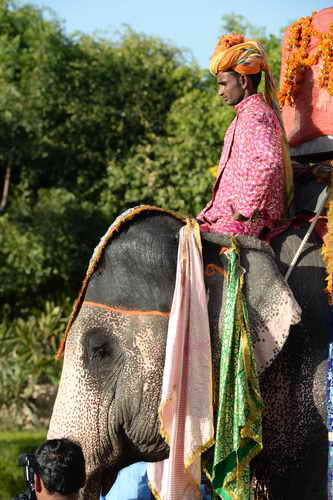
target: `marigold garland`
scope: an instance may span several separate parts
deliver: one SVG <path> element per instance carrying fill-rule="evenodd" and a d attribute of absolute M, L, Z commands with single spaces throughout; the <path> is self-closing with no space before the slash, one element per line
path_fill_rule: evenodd
<path fill-rule="evenodd" d="M 319 87 L 326 87 L 329 94 L 333 96 L 333 32 L 319 32 L 313 28 L 312 21 L 316 11 L 310 16 L 301 18 L 290 26 L 290 33 L 288 41 L 288 49 L 286 57 L 284 57 L 285 67 L 279 94 L 279 99 L 281 107 L 288 105 L 293 106 L 295 97 L 302 81 L 303 81 L 305 69 L 317 64 L 322 59 L 322 64 L 320 69 L 319 82 Z M 312 36 L 319 40 L 318 46 L 312 55 L 309 55 L 309 47 Z M 333 25 L 331 24 L 328 30 L 333 31 Z"/>

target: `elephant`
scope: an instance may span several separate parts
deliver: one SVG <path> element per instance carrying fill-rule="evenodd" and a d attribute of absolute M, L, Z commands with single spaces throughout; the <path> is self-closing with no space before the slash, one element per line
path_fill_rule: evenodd
<path fill-rule="evenodd" d="M 88 480 L 80 498 L 93 500 L 110 490 L 120 469 L 139 461 L 154 462 L 168 458 L 168 446 L 160 434 L 158 412 L 163 372 L 168 321 L 175 283 L 179 231 L 185 219 L 161 209 L 146 207 L 113 224 L 112 239 L 103 238 L 92 257 L 79 297 L 76 301 L 63 343 L 64 361 L 58 392 L 49 427 L 48 438 L 67 437 L 81 444 L 86 458 Z M 281 500 L 324 500 L 327 496 L 326 480 L 327 466 L 327 433 L 325 414 L 326 363 L 328 354 L 327 325 L 329 309 L 324 290 L 325 268 L 321 258 L 319 237 L 312 234 L 289 281 L 293 293 L 302 310 L 301 323 L 292 326 L 283 348 L 258 377 L 264 404 L 263 419 L 263 450 L 251 463 L 253 498 Z M 250 318 L 257 314 L 262 302 L 269 299 L 268 310 L 274 312 L 276 291 L 267 285 L 267 275 L 273 276 L 273 284 L 279 281 L 285 285 L 283 276 L 307 229 L 305 224 L 289 230 L 275 238 L 273 248 L 257 239 L 246 236 L 237 236 L 240 246 L 240 262 L 245 271 L 245 288 Z M 203 256 L 205 274 L 212 345 L 213 373 L 218 372 L 220 343 L 218 325 L 223 295 L 224 273 L 220 252 L 221 246 L 230 246 L 230 236 L 202 232 Z"/>

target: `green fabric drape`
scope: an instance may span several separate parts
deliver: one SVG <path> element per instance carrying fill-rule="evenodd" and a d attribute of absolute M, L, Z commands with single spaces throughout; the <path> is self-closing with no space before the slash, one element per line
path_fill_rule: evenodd
<path fill-rule="evenodd" d="M 250 500 L 250 475 L 249 464 L 253 457 L 262 450 L 262 404 L 256 367 L 248 325 L 248 318 L 245 300 L 242 293 L 243 277 L 243 271 L 239 264 L 238 249 L 234 240 L 232 247 L 225 252 L 228 262 L 227 294 L 224 311 L 224 321 L 221 339 L 221 351 L 218 408 L 217 416 L 216 439 L 213 464 L 207 465 L 206 472 L 212 483 L 215 498 L 238 500 Z"/>

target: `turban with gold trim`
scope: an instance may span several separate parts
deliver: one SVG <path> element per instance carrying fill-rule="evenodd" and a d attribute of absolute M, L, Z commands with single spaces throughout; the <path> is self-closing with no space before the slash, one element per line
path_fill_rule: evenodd
<path fill-rule="evenodd" d="M 276 88 L 268 65 L 266 52 L 260 42 L 252 39 L 245 40 L 243 34 L 231 34 L 221 36 L 216 46 L 209 65 L 210 72 L 216 77 L 219 72 L 234 71 L 243 75 L 250 75 L 258 73 L 262 71 L 265 73 L 265 99 L 267 103 L 275 112 L 280 122 L 283 135 L 283 147 L 284 169 L 285 187 L 286 209 L 287 214 L 293 198 L 293 175 L 289 153 L 289 149 L 278 103 Z"/>

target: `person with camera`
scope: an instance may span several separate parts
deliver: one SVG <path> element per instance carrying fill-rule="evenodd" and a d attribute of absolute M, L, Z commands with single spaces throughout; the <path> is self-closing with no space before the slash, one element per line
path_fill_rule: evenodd
<path fill-rule="evenodd" d="M 73 442 L 67 439 L 54 439 L 43 442 L 37 449 L 34 454 L 26 454 L 20 457 L 21 464 L 25 466 L 25 479 L 28 487 L 28 491 L 18 496 L 16 500 L 77 500 L 80 488 L 84 486 L 86 478 L 85 473 L 85 460 L 80 446 Z"/>

